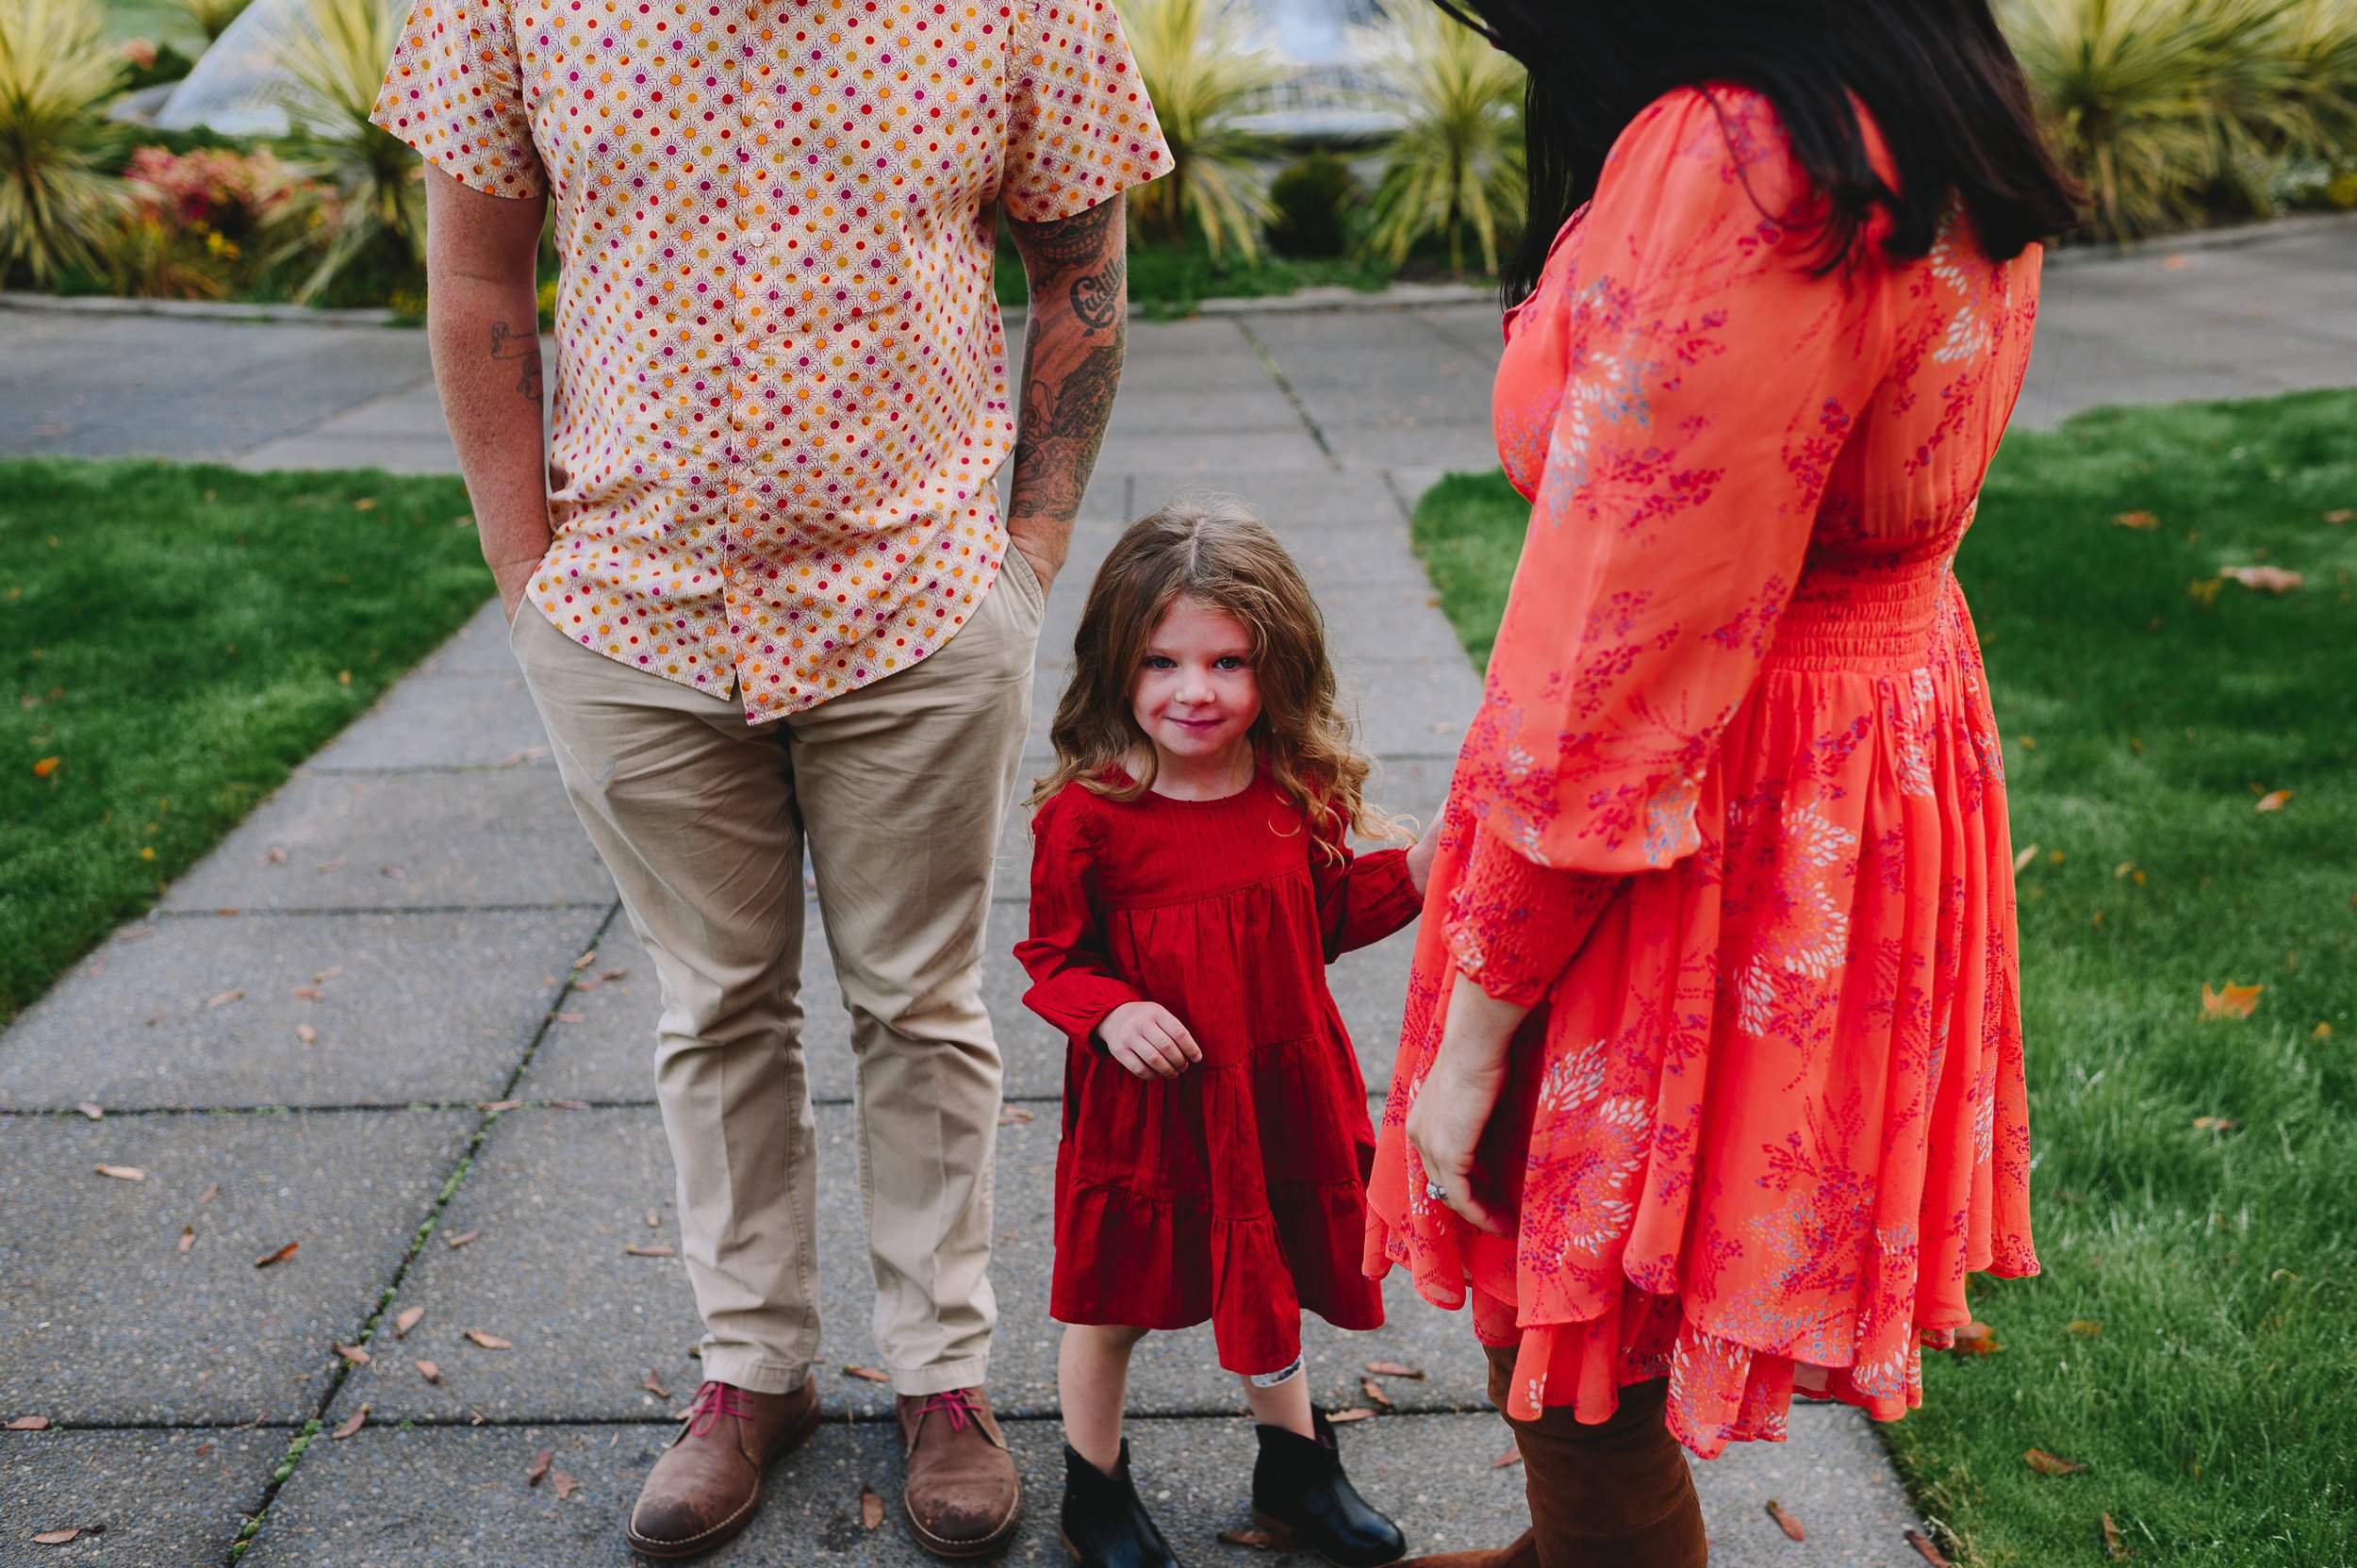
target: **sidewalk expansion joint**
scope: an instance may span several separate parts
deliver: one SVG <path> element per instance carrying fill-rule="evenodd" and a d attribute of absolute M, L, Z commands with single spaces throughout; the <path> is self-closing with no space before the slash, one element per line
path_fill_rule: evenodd
<path fill-rule="evenodd" d="M 353 1342 L 366 1348 L 383 1324 L 387 1311 L 469 1174 L 472 1164 L 504 1110 L 484 1109 L 477 1126 L 386 1283 L 380 1289 Z M 312 1414 L 289 1442 L 287 1452 L 268 1482 L 256 1511 L 248 1517 L 226 1551 L 224 1568 L 234 1568 L 264 1528 L 283 1486 L 299 1466 L 309 1445 L 325 1428 L 325 1419 L 351 1373 L 354 1363 L 338 1358 Z M 579 975 L 569 972 L 550 1010 L 539 1021 L 495 1098 L 478 1104 L 503 1108 L 526 1072 L 553 1020 L 553 1015 L 571 993 Z M 622 914 L 618 899 L 605 903 L 606 915 L 593 941 L 603 942 Z"/>
<path fill-rule="evenodd" d="M 1293 409 L 1325 457 L 1329 467 L 1338 471 L 1343 467 L 1323 430 L 1286 375 L 1281 366 L 1244 316 L 1232 318 L 1239 332 L 1254 352 L 1266 373 Z"/>

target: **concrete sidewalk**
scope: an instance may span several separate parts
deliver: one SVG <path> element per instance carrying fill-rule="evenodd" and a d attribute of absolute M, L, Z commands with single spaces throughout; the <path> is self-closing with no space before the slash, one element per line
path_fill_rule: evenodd
<path fill-rule="evenodd" d="M 223 1563 L 250 1516 L 262 1520 L 245 1561 L 288 1565 L 624 1563 L 618 1523 L 698 1376 L 662 1131 L 650 1096 L 654 981 L 559 789 L 495 611 L 487 608 L 173 887 L 157 915 L 117 933 L 0 1037 L 0 1417 L 46 1416 L 50 1430 L 0 1434 L 0 1562 Z M 1181 483 L 1220 482 L 1252 497 L 1299 556 L 1330 618 L 1386 806 L 1429 817 L 1478 687 L 1407 546 L 1403 503 L 1442 470 L 1492 465 L 1486 414 L 1496 312 L 1460 306 L 1341 316 L 1262 314 L 1137 327 L 1123 396 L 1043 646 L 1030 755 L 1037 761 L 1083 583 L 1119 526 Z M 253 466 L 451 466 L 417 337 L 332 328 L 0 316 L 0 449 L 215 456 Z M 2058 270 L 2025 419 L 2136 396 L 2227 395 L 2357 376 L 2357 301 L 2339 239 Z M 884 1392 L 839 1369 L 875 1362 L 853 1194 L 848 1029 L 813 920 L 809 1041 L 823 1150 L 826 1428 L 780 1472 L 761 1524 L 714 1562 L 921 1562 L 896 1522 L 863 1530 L 859 1491 L 898 1487 Z M 1393 1282 L 1391 1325 L 1373 1335 L 1311 1334 L 1311 1374 L 1329 1405 L 1364 1404 L 1363 1364 L 1399 1361 L 1429 1374 L 1382 1384 L 1398 1410 L 1344 1432 L 1353 1471 L 1425 1550 L 1501 1541 L 1520 1527 L 1520 1471 L 1492 1467 L 1507 1437 L 1486 1406 L 1470 1330 Z M 1023 1011 L 1010 949 L 1022 925 L 1027 848 L 1009 823 L 987 990 L 1010 1059 L 998 1186 L 1002 1327 L 991 1385 L 1034 1489 L 1015 1561 L 1059 1561 L 1052 1329 L 1045 1314 L 1060 1044 Z M 1698 1470 L 1719 1561 L 1902 1568 L 1914 1522 L 1871 1431 L 1849 1411 L 1798 1410 L 1789 1444 L 1743 1446 Z M 1149 1341 L 1131 1392 L 1139 1474 L 1188 1562 L 1253 1561 L 1213 1533 L 1242 1525 L 1252 1438 L 1201 1329 Z M 1373 1087 L 1387 1083 L 1408 951 L 1404 936 L 1339 965 L 1333 978 Z M 337 1426 L 366 1408 L 366 1427 L 288 1457 L 306 1422 Z M 105 1525 L 68 1549 L 32 1544 L 36 1530 Z M 1808 1527 L 1797 1546 L 1766 1515 L 1771 1496 Z M 578 1488 L 527 1479 L 538 1450 Z M 365 1365 L 337 1353 L 373 1328 Z"/>

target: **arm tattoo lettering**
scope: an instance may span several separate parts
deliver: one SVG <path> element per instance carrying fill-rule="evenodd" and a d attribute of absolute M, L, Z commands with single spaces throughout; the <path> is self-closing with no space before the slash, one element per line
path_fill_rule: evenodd
<path fill-rule="evenodd" d="M 519 395 L 537 404 L 542 398 L 542 371 L 541 352 L 536 331 L 529 330 L 519 334 L 504 322 L 492 324 L 490 339 L 490 355 L 493 360 L 513 363 L 519 369 L 516 387 Z"/>

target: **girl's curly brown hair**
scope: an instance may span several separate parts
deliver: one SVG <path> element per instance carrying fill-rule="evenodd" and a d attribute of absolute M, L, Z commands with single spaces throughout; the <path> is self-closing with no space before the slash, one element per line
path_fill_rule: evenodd
<path fill-rule="evenodd" d="M 1186 594 L 1227 613 L 1250 631 L 1261 711 L 1249 732 L 1261 764 L 1315 829 L 1395 840 L 1402 828 L 1372 810 L 1362 794 L 1370 765 L 1355 749 L 1327 647 L 1323 619 L 1292 557 L 1244 502 L 1222 491 L 1185 491 L 1129 527 L 1113 546 L 1090 588 L 1075 641 L 1073 670 L 1049 731 L 1057 766 L 1034 784 L 1030 804 L 1035 809 L 1070 783 L 1117 801 L 1135 801 L 1152 785 L 1155 769 L 1153 746 L 1134 719 L 1131 695 L 1146 646 L 1171 602 Z M 1109 775 L 1116 767 L 1138 774 L 1125 784 Z"/>

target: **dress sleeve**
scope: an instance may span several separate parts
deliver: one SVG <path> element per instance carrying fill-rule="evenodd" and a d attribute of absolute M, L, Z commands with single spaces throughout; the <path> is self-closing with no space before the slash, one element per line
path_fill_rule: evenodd
<path fill-rule="evenodd" d="M 485 194 L 519 199 L 538 196 L 545 189 L 544 170 L 534 140 L 520 59 L 511 24 L 509 0 L 414 0 L 370 117 L 371 122 L 412 147 L 459 183 Z"/>
<path fill-rule="evenodd" d="M 1011 42 L 1007 73 L 1008 119 L 999 199 L 1010 218 L 1033 224 L 1067 219 L 1168 171 L 1171 159 L 1112 0 L 1027 0 L 1017 8 L 1024 19 Z"/>
<path fill-rule="evenodd" d="M 1563 253 L 1563 389 L 1547 430 L 1533 517 L 1457 781 L 1492 840 L 1542 867 L 1618 876 L 1672 865 L 1698 848 L 1694 808 L 1720 734 L 1754 683 L 1800 570 L 1829 470 L 1887 358 L 1886 271 L 1871 236 L 1852 266 L 1820 272 L 1810 188 L 1766 101 L 1738 90 L 1679 91 L 1649 106 L 1614 147 L 1575 247 Z M 1460 937 L 1493 956 L 1506 939 L 1473 910 L 1459 919 Z"/>
<path fill-rule="evenodd" d="M 1476 829 L 1474 847 L 1450 895 L 1445 934 L 1458 969 L 1496 999 L 1532 1008 L 1546 997 L 1585 940 L 1595 920 L 1624 879 L 1617 876 L 1558 870 L 1534 865 L 1484 830 Z"/>
<path fill-rule="evenodd" d="M 1342 826 L 1316 829 L 1311 859 L 1325 957 L 1329 965 L 1342 954 L 1374 944 L 1415 920 L 1423 904 L 1408 870 L 1405 850 L 1393 849 L 1354 855 Z"/>
<path fill-rule="evenodd" d="M 1094 1032 L 1115 1007 L 1144 999 L 1120 974 L 1111 959 L 1096 906 L 1094 859 L 1098 846 L 1085 804 L 1065 798 L 1080 786 L 1071 785 L 1043 807 L 1035 819 L 1029 935 L 1015 948 L 1015 956 L 1033 982 L 1024 997 L 1025 1005 L 1067 1036 L 1074 1049 L 1100 1049 Z"/>

